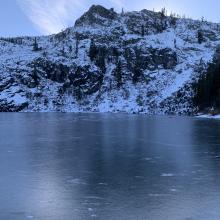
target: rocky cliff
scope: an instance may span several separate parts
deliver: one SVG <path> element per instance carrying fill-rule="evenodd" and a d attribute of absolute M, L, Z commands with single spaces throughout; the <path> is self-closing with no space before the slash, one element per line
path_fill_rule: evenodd
<path fill-rule="evenodd" d="M 116 13 L 113 9 L 107 9 L 101 6 L 94 5 L 76 21 L 74 26 L 56 35 L 37 37 L 0 38 L 0 111 L 51 111 L 74 112 L 124 112 L 156 114 L 194 114 L 198 109 L 193 102 L 194 90 L 192 85 L 196 83 L 207 68 L 209 62 L 211 62 L 220 42 L 220 26 L 213 23 L 175 17 L 166 15 L 165 11 L 155 12 L 144 10 L 137 12 Z"/>

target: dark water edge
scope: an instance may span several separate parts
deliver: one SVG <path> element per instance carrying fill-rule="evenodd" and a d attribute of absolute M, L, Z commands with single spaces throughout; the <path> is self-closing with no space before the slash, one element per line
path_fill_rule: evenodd
<path fill-rule="evenodd" d="M 219 207 L 220 195 L 220 120 L 213 120 L 201 118 L 187 117 L 114 114 L 32 113 L 0 113 L 0 120 L 0 210 L 0 220 L 21 220 L 25 219 L 50 220 L 82 220 L 86 219 L 127 220 L 145 219 L 156 220 L 168 220 L 220 219 Z"/>

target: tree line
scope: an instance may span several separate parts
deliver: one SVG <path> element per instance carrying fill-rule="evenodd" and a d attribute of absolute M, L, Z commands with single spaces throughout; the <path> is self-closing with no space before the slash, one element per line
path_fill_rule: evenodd
<path fill-rule="evenodd" d="M 198 81 L 198 82 L 193 85 L 195 91 L 194 104 L 198 107 L 200 111 L 203 111 L 209 108 L 212 108 L 220 110 L 220 61 L 219 59 L 215 59 L 212 64 L 210 63 L 205 74 L 203 73 Z"/>

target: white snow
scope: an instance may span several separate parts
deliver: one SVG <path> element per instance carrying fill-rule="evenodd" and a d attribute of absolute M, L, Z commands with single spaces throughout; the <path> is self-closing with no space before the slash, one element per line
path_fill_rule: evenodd
<path fill-rule="evenodd" d="M 153 70 L 145 69 L 144 76 L 150 78 L 149 82 L 141 82 L 134 84 L 128 76 L 129 72 L 125 68 L 125 74 L 124 85 L 119 90 L 114 84 L 114 78 L 113 74 L 116 64 L 110 61 L 106 62 L 107 71 L 106 71 L 102 88 L 97 92 L 88 96 L 79 103 L 71 92 L 67 92 L 60 97 L 58 91 L 64 85 L 44 78 L 38 88 L 30 88 L 21 84 L 18 80 L 11 86 L 0 93 L 0 100 L 5 100 L 9 103 L 13 103 L 17 106 L 28 101 L 29 105 L 25 111 L 40 111 L 44 112 L 49 111 L 78 112 L 119 112 L 158 114 L 164 114 L 168 108 L 175 107 L 177 112 L 181 113 L 190 108 L 187 102 L 177 106 L 171 106 L 161 107 L 161 103 L 165 103 L 169 99 L 174 99 L 175 94 L 198 77 L 196 70 L 202 59 L 205 65 L 211 61 L 216 48 L 220 43 L 220 30 L 216 29 L 216 24 L 186 19 L 178 19 L 176 27 L 170 27 L 161 33 L 155 34 L 153 29 L 149 28 L 149 34 L 143 37 L 139 34 L 132 33 L 128 23 L 132 17 L 128 16 L 134 16 L 141 20 L 141 16 L 153 23 L 153 11 L 146 15 L 142 12 L 132 12 L 125 15 L 118 15 L 117 19 L 109 23 L 105 18 L 103 25 L 85 25 L 69 28 L 59 35 L 64 37 L 59 40 L 57 35 L 37 37 L 38 44 L 43 50 L 36 52 L 32 51 L 34 39 L 33 37 L 27 37 L 23 38 L 23 45 L 17 45 L 0 39 L 0 74 L 1 84 L 3 84 L 13 77 L 17 79 L 21 77 L 28 79 L 32 70 L 29 64 L 34 60 L 40 57 L 45 57 L 49 60 L 57 64 L 61 63 L 70 66 L 74 65 L 83 67 L 90 66 L 91 73 L 97 71 L 97 67 L 91 61 L 88 55 L 91 39 L 103 39 L 103 37 L 112 37 L 114 33 L 119 33 L 118 38 L 108 43 L 102 43 L 102 46 L 109 47 L 118 47 L 123 50 L 121 42 L 135 40 L 130 46 L 140 47 L 146 54 L 150 47 L 159 50 L 168 48 L 177 54 L 178 60 L 178 65 L 172 69 L 165 69 L 160 65 L 157 70 Z M 207 39 L 207 41 L 199 45 L 197 41 L 197 34 L 198 28 L 213 32 L 217 37 L 215 40 Z M 81 39 L 78 43 L 78 52 L 77 57 L 75 53 L 77 41 L 75 37 L 77 33 L 88 37 L 85 39 Z M 185 91 L 186 96 L 191 96 L 193 91 Z M 40 98 L 34 95 L 38 93 L 42 93 Z M 65 56 L 60 52 L 64 48 Z M 97 15 L 97 18 L 102 20 L 103 18 Z M 124 62 L 124 56 L 119 57 Z M 71 45 L 72 51 L 68 52 Z M 55 104 L 58 100 L 60 104 Z M 125 33 L 121 34 L 122 29 Z M 218 115 L 213 118 L 219 118 Z"/>
<path fill-rule="evenodd" d="M 205 114 L 197 116 L 198 118 L 202 118 L 215 119 L 220 119 L 220 115 L 212 115 Z"/>

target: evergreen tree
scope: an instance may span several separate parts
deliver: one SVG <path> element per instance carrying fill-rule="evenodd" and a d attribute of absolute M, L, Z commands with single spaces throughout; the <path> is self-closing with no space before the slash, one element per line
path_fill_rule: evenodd
<path fill-rule="evenodd" d="M 80 41 L 81 37 L 80 39 L 80 34 L 79 33 L 75 33 L 75 58 L 79 57 L 78 56 L 79 46 Z"/>
<path fill-rule="evenodd" d="M 204 42 L 203 34 L 201 30 L 198 30 L 197 36 L 198 40 L 198 43 L 201 44 L 202 44 L 203 40 Z"/>
<path fill-rule="evenodd" d="M 126 48 L 125 51 L 125 57 L 127 65 L 127 69 L 131 72 L 133 72 L 133 66 L 134 62 L 135 54 L 131 48 Z"/>
<path fill-rule="evenodd" d="M 124 16 L 124 9 L 122 7 L 121 15 Z"/>
<path fill-rule="evenodd" d="M 98 51 L 93 38 L 92 40 L 91 38 L 91 42 L 89 52 L 89 56 L 92 62 L 93 60 L 94 62 L 95 57 L 96 58 Z"/>
<path fill-rule="evenodd" d="M 78 56 L 79 45 L 79 41 L 77 37 L 76 39 L 75 52 L 75 58 L 79 57 Z"/>
<path fill-rule="evenodd" d="M 32 77 L 36 86 L 40 85 L 39 84 L 39 81 L 40 77 L 38 76 L 38 72 L 36 66 L 36 65 L 35 63 L 33 69 L 32 73 Z"/>
<path fill-rule="evenodd" d="M 72 45 L 70 45 L 69 48 L 69 53 L 72 53 L 73 49 Z"/>
<path fill-rule="evenodd" d="M 96 57 L 95 64 L 100 68 L 103 73 L 106 71 L 105 59 L 106 55 L 106 51 L 104 47 L 103 48 L 99 48 L 97 51 L 97 56 L 94 57 Z"/>
<path fill-rule="evenodd" d="M 143 38 L 145 35 L 145 28 L 143 24 L 141 27 L 141 34 Z"/>
<path fill-rule="evenodd" d="M 174 47 L 177 48 L 177 42 L 175 37 L 174 42 Z"/>
<path fill-rule="evenodd" d="M 166 16 L 166 8 L 165 7 L 161 9 L 161 17 L 163 20 Z"/>
<path fill-rule="evenodd" d="M 137 83 L 139 79 L 140 79 L 142 75 L 141 62 L 141 53 L 140 49 L 136 49 L 135 52 L 136 57 L 134 65 L 132 79 L 133 83 Z"/>
<path fill-rule="evenodd" d="M 39 47 L 37 42 L 37 38 L 35 36 L 33 47 L 33 51 L 38 51 L 39 49 Z"/>
<path fill-rule="evenodd" d="M 61 55 L 64 56 L 66 55 L 65 50 L 65 48 L 64 45 L 60 51 Z"/>
<path fill-rule="evenodd" d="M 209 65 L 209 66 L 206 73 L 203 73 L 201 77 L 194 87 L 195 89 L 196 94 L 194 100 L 195 105 L 199 107 L 200 110 L 204 110 L 204 109 L 213 107 L 218 108 L 220 108 L 220 62 L 216 61 Z"/>
<path fill-rule="evenodd" d="M 177 17 L 176 19 L 175 14 L 171 13 L 170 16 L 170 24 L 175 27 L 176 27 Z"/>
<path fill-rule="evenodd" d="M 119 60 L 116 66 L 115 73 L 114 75 L 117 82 L 117 86 L 120 87 L 122 84 L 122 65 L 120 60 Z"/>
<path fill-rule="evenodd" d="M 83 96 L 83 94 L 82 90 L 80 86 L 77 86 L 74 91 L 74 95 L 75 95 L 77 101 L 78 101 L 82 100 Z"/>

